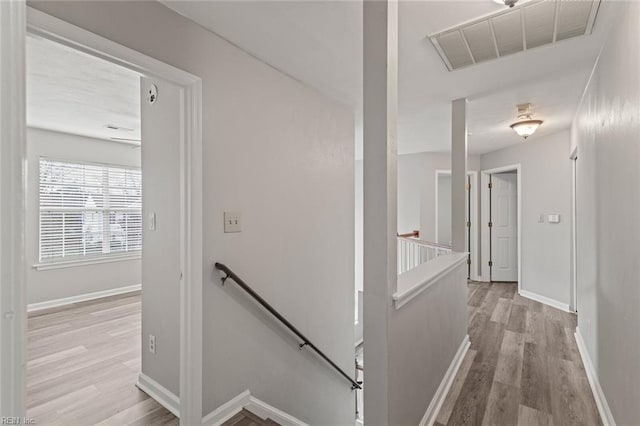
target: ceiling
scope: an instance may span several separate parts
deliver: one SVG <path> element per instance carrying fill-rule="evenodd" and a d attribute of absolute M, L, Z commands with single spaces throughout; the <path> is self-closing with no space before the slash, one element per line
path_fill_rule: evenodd
<path fill-rule="evenodd" d="M 129 139 L 140 140 L 140 76 L 136 73 L 109 62 L 37 36 L 29 35 L 27 41 L 27 126 L 109 140 L 114 138 L 127 139 L 122 142 L 137 143 Z M 117 127 L 121 129 L 111 129 L 106 126 Z"/>
<path fill-rule="evenodd" d="M 516 117 L 516 104 L 532 102 L 536 118 L 544 119 L 544 123 L 528 143 L 544 135 L 568 128 L 605 37 L 615 2 L 602 2 L 592 35 L 573 38 L 451 72 L 447 69 L 429 40 L 428 35 L 505 8 L 489 0 L 399 1 L 399 110 L 398 149 L 400 154 L 430 151 L 448 151 L 450 144 L 450 101 L 462 97 L 468 98 L 469 151 L 477 155 L 523 142 L 509 127 Z M 163 0 L 165 5 L 234 43 L 256 57 L 353 109 L 361 118 L 362 102 L 362 2 L 348 0 L 326 1 L 300 0 L 294 1 L 214 1 Z M 361 157 L 361 142 L 355 153 Z M 356 135 L 362 135 L 361 129 L 356 129 Z"/>

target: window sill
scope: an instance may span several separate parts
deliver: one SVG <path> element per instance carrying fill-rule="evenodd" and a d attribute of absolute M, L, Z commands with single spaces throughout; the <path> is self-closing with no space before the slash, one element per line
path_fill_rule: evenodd
<path fill-rule="evenodd" d="M 141 259 L 141 254 L 136 254 L 134 255 L 110 256 L 92 258 L 90 259 L 82 259 L 65 261 L 61 261 L 40 263 L 33 265 L 33 268 L 39 271 L 46 270 L 58 269 L 76 267 L 98 264 Z"/>

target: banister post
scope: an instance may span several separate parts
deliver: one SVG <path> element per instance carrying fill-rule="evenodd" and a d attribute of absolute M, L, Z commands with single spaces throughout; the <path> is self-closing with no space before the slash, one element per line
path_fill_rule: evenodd
<path fill-rule="evenodd" d="M 466 240 L 467 236 L 466 219 L 466 205 L 467 199 L 466 195 L 467 175 L 467 131 L 466 108 L 467 100 L 463 98 L 452 101 L 452 130 L 451 153 L 452 186 L 451 191 L 452 204 L 451 208 L 452 246 L 453 251 L 460 252 L 466 251 Z"/>

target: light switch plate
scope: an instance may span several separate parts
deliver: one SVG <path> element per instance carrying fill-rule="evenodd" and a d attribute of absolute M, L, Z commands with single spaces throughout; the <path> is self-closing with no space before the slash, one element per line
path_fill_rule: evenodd
<path fill-rule="evenodd" d="M 149 213 L 148 216 L 148 230 L 152 231 L 156 230 L 156 214 L 154 213 Z"/>
<path fill-rule="evenodd" d="M 550 214 L 552 215 L 548 215 L 548 222 L 551 223 L 560 223 L 560 215 L 556 214 Z"/>
<path fill-rule="evenodd" d="M 236 233 L 241 232 L 241 216 L 240 212 L 224 212 L 224 233 Z"/>

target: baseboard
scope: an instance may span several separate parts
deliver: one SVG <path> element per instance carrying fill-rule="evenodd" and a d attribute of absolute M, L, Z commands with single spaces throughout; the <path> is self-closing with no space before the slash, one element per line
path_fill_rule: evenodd
<path fill-rule="evenodd" d="M 243 409 L 246 409 L 259 417 L 266 419 L 268 418 L 283 426 L 308 426 L 307 424 L 284 412 L 266 403 L 251 395 L 248 389 L 226 403 L 222 405 L 212 412 L 203 418 L 202 423 L 205 426 L 218 426 L 225 422 Z"/>
<path fill-rule="evenodd" d="M 102 298 L 116 295 L 129 293 L 141 290 L 141 284 L 137 284 L 131 286 L 121 287 L 113 289 L 90 293 L 58 299 L 42 302 L 28 304 L 27 309 L 28 312 L 33 312 L 45 309 L 57 307 Z"/>
<path fill-rule="evenodd" d="M 179 417 L 180 400 L 177 396 L 154 380 L 143 373 L 139 373 L 136 386 L 177 417 Z"/>
<path fill-rule="evenodd" d="M 247 390 L 222 405 L 204 417 L 202 421 L 202 424 L 207 426 L 220 425 L 242 410 L 250 401 L 251 396 L 249 390 Z"/>
<path fill-rule="evenodd" d="M 446 373 L 428 407 L 422 419 L 419 424 L 421 426 L 430 426 L 434 424 L 441 408 L 453 382 L 460 366 L 470 346 L 469 336 L 467 334 L 463 340 Z"/>
<path fill-rule="evenodd" d="M 540 302 L 547 305 L 563 311 L 571 313 L 576 313 L 571 310 L 569 305 L 541 295 L 521 289 L 518 293 L 523 297 Z"/>
<path fill-rule="evenodd" d="M 593 364 L 589 356 L 585 343 L 579 330 L 579 328 L 576 328 L 575 335 L 576 341 L 586 372 L 587 377 L 602 421 L 605 426 L 615 426 L 616 424 L 608 404 L 602 388 L 601 387 Z"/>
<path fill-rule="evenodd" d="M 282 411 L 275 408 L 256 398 L 251 395 L 250 402 L 244 407 L 248 410 L 260 417 L 264 419 L 270 418 L 270 419 L 283 426 L 309 426 L 303 422 L 292 416 Z"/>

